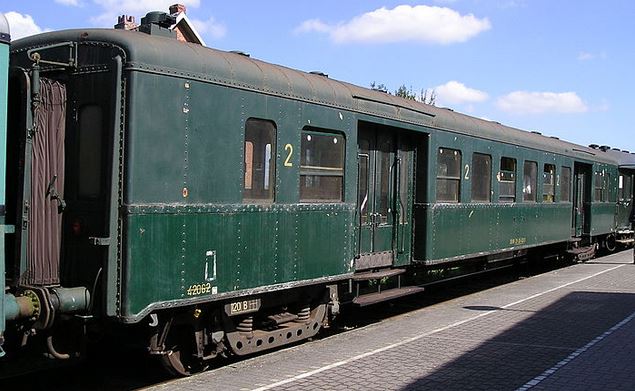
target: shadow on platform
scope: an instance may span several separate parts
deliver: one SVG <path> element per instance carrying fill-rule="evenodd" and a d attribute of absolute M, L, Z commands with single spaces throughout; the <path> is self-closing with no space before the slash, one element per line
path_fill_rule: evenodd
<path fill-rule="evenodd" d="M 492 317 L 524 317 L 514 326 L 490 337 L 476 347 L 465 352 L 458 358 L 438 368 L 431 374 L 416 380 L 402 389 L 409 390 L 515 390 L 541 374 L 627 317 L 635 311 L 635 294 L 617 293 L 573 292 L 545 308 L 533 311 L 529 302 L 507 309 L 488 306 L 472 306 L 464 308 L 476 311 L 496 311 L 491 314 L 470 322 L 470 327 L 453 328 L 435 334 L 429 337 L 447 339 L 448 350 L 461 349 L 466 340 L 474 340 L 491 335 L 494 324 Z"/>

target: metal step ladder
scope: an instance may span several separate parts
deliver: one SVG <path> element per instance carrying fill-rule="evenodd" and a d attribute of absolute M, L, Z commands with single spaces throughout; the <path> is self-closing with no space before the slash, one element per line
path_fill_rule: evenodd
<path fill-rule="evenodd" d="M 384 269 L 380 270 L 360 273 L 353 276 L 352 280 L 356 285 L 356 293 L 353 302 L 356 305 L 362 307 L 397 298 L 417 293 L 423 292 L 425 288 L 415 286 L 401 287 L 401 276 L 405 271 L 405 269 Z M 366 281 L 397 277 L 397 287 L 382 290 L 381 284 L 377 284 L 377 291 L 372 293 L 360 294 L 360 283 Z"/>

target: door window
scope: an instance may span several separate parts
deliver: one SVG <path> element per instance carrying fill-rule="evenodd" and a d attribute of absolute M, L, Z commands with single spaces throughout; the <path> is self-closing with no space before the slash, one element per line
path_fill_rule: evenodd
<path fill-rule="evenodd" d="M 570 199 L 571 181 L 571 168 L 567 167 L 561 167 L 560 188 L 560 202 L 570 202 L 571 198 Z"/>
<path fill-rule="evenodd" d="M 393 172 L 394 168 L 393 164 L 394 148 L 393 138 L 385 134 L 378 135 L 377 156 L 376 160 L 378 165 L 377 170 L 377 180 L 379 184 L 379 198 L 376 212 L 380 214 L 380 223 L 384 224 L 388 223 L 388 216 L 391 211 L 391 198 L 390 193 L 393 188 L 393 183 L 391 183 L 393 179 Z"/>
<path fill-rule="evenodd" d="M 632 179 L 631 175 L 620 175 L 619 180 L 619 193 L 620 201 L 629 201 L 632 197 Z"/>
<path fill-rule="evenodd" d="M 101 190 L 102 166 L 102 149 L 103 131 L 102 127 L 103 121 L 102 108 L 97 105 L 88 105 L 81 108 L 79 114 L 79 136 L 78 193 L 79 199 L 86 199 L 97 198 L 100 194 Z"/>

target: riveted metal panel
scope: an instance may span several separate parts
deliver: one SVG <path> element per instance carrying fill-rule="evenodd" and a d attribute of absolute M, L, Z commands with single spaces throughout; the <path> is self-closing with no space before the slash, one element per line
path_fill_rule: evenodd
<path fill-rule="evenodd" d="M 134 316 L 155 302 L 187 300 L 206 297 L 211 301 L 219 294 L 241 291 L 283 283 L 316 279 L 350 273 L 350 239 L 352 235 L 352 207 L 345 204 L 324 205 L 281 205 L 261 206 L 255 205 L 198 206 L 140 207 L 129 208 L 126 220 L 128 228 L 125 282 L 122 313 L 124 317 Z"/>
<path fill-rule="evenodd" d="M 428 220 L 426 226 L 429 231 L 429 248 L 424 259 L 418 254 L 417 260 L 430 260 L 449 259 L 468 254 L 475 256 L 501 251 L 537 246 L 569 239 L 571 208 L 571 204 L 561 203 L 542 204 L 538 203 L 517 204 L 442 204 L 422 206 L 426 211 L 425 215 Z"/>

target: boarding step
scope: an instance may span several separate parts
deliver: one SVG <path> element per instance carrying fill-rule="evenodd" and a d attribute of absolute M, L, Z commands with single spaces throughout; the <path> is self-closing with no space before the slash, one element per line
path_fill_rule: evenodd
<path fill-rule="evenodd" d="M 570 243 L 576 243 L 581 241 L 583 239 L 579 237 L 571 237 L 569 240 Z"/>
<path fill-rule="evenodd" d="M 365 272 L 353 275 L 352 279 L 355 281 L 366 281 L 378 279 L 387 278 L 399 275 L 404 273 L 406 269 L 383 269 L 381 270 Z"/>
<path fill-rule="evenodd" d="M 367 294 L 360 296 L 356 297 L 353 301 L 355 305 L 362 307 L 397 298 L 419 293 L 424 291 L 424 287 L 404 287 L 398 288 L 389 289 L 374 293 Z"/>
<path fill-rule="evenodd" d="M 619 239 L 615 241 L 623 245 L 629 245 L 634 243 L 635 241 L 635 239 L 631 238 L 627 239 Z"/>
<path fill-rule="evenodd" d="M 620 235 L 631 235 L 635 233 L 635 231 L 633 230 L 625 229 L 621 229 L 623 230 L 617 230 L 616 233 Z"/>
<path fill-rule="evenodd" d="M 596 248 L 595 245 L 591 245 L 591 246 L 575 248 L 571 249 L 567 251 L 569 254 L 573 255 L 576 260 L 580 262 L 582 262 L 590 259 L 594 257 Z"/>

